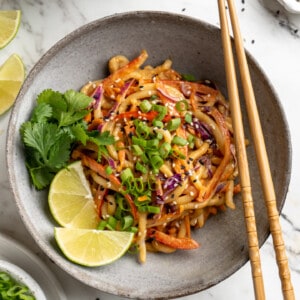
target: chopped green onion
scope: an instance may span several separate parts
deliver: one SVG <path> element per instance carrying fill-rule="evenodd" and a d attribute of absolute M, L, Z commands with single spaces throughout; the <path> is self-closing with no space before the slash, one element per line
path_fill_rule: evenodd
<path fill-rule="evenodd" d="M 158 112 L 158 116 L 156 116 L 155 120 L 162 121 L 165 116 L 167 113 L 167 107 L 161 105 L 157 105 L 155 103 L 152 107 L 153 110 Z"/>
<path fill-rule="evenodd" d="M 144 148 L 145 146 L 146 148 L 147 142 L 145 139 L 136 137 L 137 136 L 132 136 L 132 142 L 134 145 L 138 145 Z"/>
<path fill-rule="evenodd" d="M 154 94 L 150 96 L 152 97 L 149 98 L 149 100 L 154 100 L 158 98 L 158 96 Z"/>
<path fill-rule="evenodd" d="M 154 155 L 151 157 L 151 161 L 150 162 L 153 168 L 154 169 L 158 169 L 162 166 L 164 162 L 162 158 L 158 155 Z"/>
<path fill-rule="evenodd" d="M 141 156 L 141 158 L 142 162 L 147 163 L 149 162 L 149 160 L 146 154 L 144 152 Z"/>
<path fill-rule="evenodd" d="M 118 220 L 112 216 L 111 215 L 108 219 L 106 226 L 106 228 L 108 228 L 110 230 L 115 230 L 117 226 Z"/>
<path fill-rule="evenodd" d="M 132 172 L 130 168 L 126 168 L 121 174 L 120 176 L 123 183 L 133 179 L 134 177 Z"/>
<path fill-rule="evenodd" d="M 163 134 L 159 132 L 158 132 L 156 136 L 156 137 L 158 140 L 162 140 L 163 138 Z"/>
<path fill-rule="evenodd" d="M 148 137 L 150 133 L 150 129 L 147 125 L 142 122 L 135 122 L 136 128 L 136 132 L 139 137 L 146 138 Z"/>
<path fill-rule="evenodd" d="M 105 170 L 105 171 L 107 175 L 111 175 L 113 172 L 113 170 L 111 166 L 107 166 Z"/>
<path fill-rule="evenodd" d="M 0 271 L 0 299 L 14 299 L 35 300 L 36 298 L 32 293 L 27 285 L 24 284 L 16 281 L 10 274 L 5 271 Z"/>
<path fill-rule="evenodd" d="M 97 229 L 100 230 L 104 230 L 106 228 L 107 222 L 103 220 L 101 220 L 98 225 Z"/>
<path fill-rule="evenodd" d="M 133 225 L 133 217 L 131 215 L 127 215 L 123 217 L 121 221 L 121 228 L 122 230 L 126 230 L 127 229 Z"/>
<path fill-rule="evenodd" d="M 148 205 L 146 206 L 142 206 L 138 207 L 139 212 L 146 212 L 153 213 L 157 214 L 160 213 L 160 207 Z"/>
<path fill-rule="evenodd" d="M 160 207 L 154 206 L 149 206 L 151 205 L 147 206 L 147 210 L 149 213 L 153 213 L 156 214 L 160 213 Z"/>
<path fill-rule="evenodd" d="M 178 150 L 173 148 L 172 151 L 172 155 L 177 158 L 184 159 L 186 159 L 186 157 L 182 152 Z"/>
<path fill-rule="evenodd" d="M 152 123 L 154 127 L 163 128 L 164 125 L 163 122 L 162 122 L 158 120 L 156 120 L 154 119 L 153 123 Z"/>
<path fill-rule="evenodd" d="M 189 113 L 188 112 L 185 116 L 185 122 L 190 124 L 191 122 L 192 124 L 192 115 Z"/>
<path fill-rule="evenodd" d="M 136 145 L 132 145 L 131 147 L 133 154 L 139 156 L 143 154 L 143 151 L 140 146 Z"/>
<path fill-rule="evenodd" d="M 189 148 L 192 149 L 194 148 L 195 136 L 194 136 L 190 134 L 189 134 L 187 138 L 187 140 L 189 144 Z"/>
<path fill-rule="evenodd" d="M 148 169 L 139 162 L 137 162 L 135 166 L 135 168 L 136 170 L 142 172 L 140 173 L 146 174 L 148 171 Z"/>
<path fill-rule="evenodd" d="M 117 193 L 115 197 L 117 203 L 117 207 L 121 208 L 122 211 L 130 211 L 130 209 L 127 204 L 127 202 L 122 194 L 118 193 Z"/>
<path fill-rule="evenodd" d="M 175 107 L 178 112 L 182 112 L 187 111 L 188 107 L 188 102 L 185 100 L 180 100 L 182 101 L 178 101 L 175 106 Z"/>
<path fill-rule="evenodd" d="M 160 146 L 159 151 L 160 156 L 164 159 L 167 158 L 172 149 L 170 144 L 166 142 L 165 142 Z"/>
<path fill-rule="evenodd" d="M 172 143 L 180 146 L 184 146 L 188 144 L 188 141 L 185 139 L 176 135 L 175 135 L 173 139 L 172 138 Z"/>
<path fill-rule="evenodd" d="M 142 179 L 140 178 L 135 178 L 134 183 L 134 187 L 136 192 L 140 193 L 144 192 L 144 183 Z"/>
<path fill-rule="evenodd" d="M 147 157 L 151 160 L 152 156 L 160 155 L 159 154 L 157 147 L 156 149 L 148 149 L 146 153 Z"/>
<path fill-rule="evenodd" d="M 127 231 L 134 233 L 137 233 L 138 232 L 138 228 L 136 227 L 129 227 L 131 228 Z"/>
<path fill-rule="evenodd" d="M 140 110 L 144 113 L 146 113 L 150 111 L 152 106 L 150 102 L 147 100 L 145 100 L 141 102 L 140 106 Z"/>
<path fill-rule="evenodd" d="M 183 80 L 192 82 L 196 81 L 195 76 L 191 74 L 181 74 Z"/>
<path fill-rule="evenodd" d="M 167 124 L 166 128 L 170 131 L 174 131 L 175 130 L 180 126 L 181 122 L 181 118 L 174 118 L 176 119 L 171 119 Z"/>
<path fill-rule="evenodd" d="M 157 149 L 159 144 L 159 140 L 157 139 L 150 139 L 152 140 L 147 140 L 147 144 L 146 148 L 149 149 Z"/>

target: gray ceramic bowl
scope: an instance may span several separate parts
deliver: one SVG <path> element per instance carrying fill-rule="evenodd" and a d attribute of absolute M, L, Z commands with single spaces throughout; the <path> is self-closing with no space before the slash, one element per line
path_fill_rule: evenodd
<path fill-rule="evenodd" d="M 43 56 L 27 77 L 14 107 L 9 126 L 7 145 L 7 159 L 11 186 L 21 215 L 30 233 L 42 249 L 57 265 L 82 282 L 106 292 L 137 299 L 170 298 L 196 293 L 220 282 L 235 272 L 248 261 L 248 251 L 243 214 L 242 201 L 237 197 L 237 209 L 220 214 L 210 219 L 202 230 L 194 232 L 194 236 L 202 245 L 198 250 L 186 252 L 180 251 L 170 255 L 156 254 L 149 254 L 145 265 L 138 264 L 134 256 L 128 255 L 110 265 L 97 268 L 87 268 L 76 265 L 65 259 L 56 246 L 53 236 L 53 228 L 56 224 L 49 213 L 46 192 L 37 192 L 30 183 L 24 162 L 24 155 L 19 133 L 20 125 L 28 119 L 35 104 L 35 97 L 45 88 L 63 91 L 71 88 L 78 89 L 86 82 L 107 76 L 107 62 L 110 57 L 120 53 L 134 59 L 142 49 L 146 49 L 150 57 L 147 63 L 156 65 L 168 58 L 172 58 L 174 68 L 182 73 L 193 74 L 199 78 L 213 79 L 226 95 L 226 88 L 220 30 L 198 20 L 173 14 L 157 12 L 132 12 L 105 18 L 91 23 L 75 31 L 60 41 Z M 248 57 L 267 147 L 277 195 L 278 209 L 282 208 L 286 194 L 290 177 L 290 162 L 291 158 L 288 128 L 281 106 L 273 89 L 253 58 Z M 251 140 L 248 148 L 260 246 L 264 242 L 269 234 L 269 227 Z M 246 122 L 246 136 L 251 137 Z"/>

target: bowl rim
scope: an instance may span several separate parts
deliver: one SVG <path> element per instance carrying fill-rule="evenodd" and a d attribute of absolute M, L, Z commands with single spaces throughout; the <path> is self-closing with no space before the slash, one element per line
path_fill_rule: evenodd
<path fill-rule="evenodd" d="M 12 279 L 17 283 L 25 285 L 33 295 L 34 296 L 39 300 L 46 300 L 45 294 L 40 286 L 34 278 L 22 268 L 15 264 L 4 259 L 0 258 L 0 272 L 4 272 L 11 276 Z"/>
<path fill-rule="evenodd" d="M 31 69 L 22 86 L 14 105 L 11 113 L 7 132 L 6 151 L 6 160 L 10 185 L 22 220 L 25 226 L 39 246 L 61 269 L 79 280 L 76 271 L 67 270 L 62 262 L 56 260 L 56 254 L 44 250 L 48 247 L 45 242 L 39 240 L 37 230 L 33 223 L 23 211 L 23 205 L 18 194 L 13 187 L 13 183 L 15 180 L 14 174 L 9 165 L 13 157 L 13 137 L 15 133 L 15 127 L 10 125 L 14 124 L 14 118 L 24 95 L 30 87 L 35 77 L 43 68 L 52 57 L 54 57 L 57 51 L 65 47 L 69 42 L 83 34 L 92 30 L 97 27 L 101 23 L 126 16 L 141 16 L 145 15 L 160 16 L 167 16 L 180 19 L 185 19 L 198 24 L 212 30 L 220 32 L 220 28 L 197 18 L 177 13 L 163 11 L 147 10 L 131 11 L 109 15 L 95 20 L 81 26 L 69 33 L 54 44 L 41 56 L 37 62 Z M 286 183 L 284 191 L 283 201 L 278 209 L 280 214 L 285 201 L 291 175 L 292 151 L 291 144 L 290 133 L 286 117 L 277 93 L 274 87 L 257 61 L 246 49 L 246 54 L 256 69 L 261 73 L 262 77 L 272 92 L 276 103 L 282 112 L 283 125 L 287 134 L 288 150 L 287 148 L 288 160 L 288 164 L 286 176 Z M 200 289 L 196 287 L 187 291 L 180 292 L 177 290 L 175 294 L 170 291 L 170 296 L 162 297 L 158 299 L 166 299 L 190 295 L 207 289 L 224 280 L 233 274 L 249 261 L 249 257 L 245 257 L 240 263 L 236 265 L 233 271 L 228 272 L 220 279 L 214 281 L 209 285 L 204 288 Z M 123 291 L 114 292 L 106 286 L 101 290 L 105 292 L 121 296 L 132 297 Z M 260 247 L 264 244 L 270 234 L 269 230 L 262 239 Z M 92 284 L 84 283 L 99 289 Z M 143 297 L 138 299 L 144 299 Z"/>

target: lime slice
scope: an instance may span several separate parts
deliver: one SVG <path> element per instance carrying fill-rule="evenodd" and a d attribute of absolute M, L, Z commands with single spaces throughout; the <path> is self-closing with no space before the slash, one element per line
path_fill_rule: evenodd
<path fill-rule="evenodd" d="M 12 10 L 10 11 L 0 11 L 0 49 L 4 48 L 15 36 L 19 28 L 21 17 L 21 11 L 19 10 Z"/>
<path fill-rule="evenodd" d="M 66 168 L 58 172 L 51 183 L 48 197 L 48 201 L 51 213 L 54 218 L 61 226 L 71 228 L 76 228 L 95 229 L 99 222 L 99 218 L 97 214 L 95 204 L 90 189 L 89 184 L 86 178 L 80 160 L 71 164 Z"/>
<path fill-rule="evenodd" d="M 121 257 L 128 249 L 132 243 L 134 234 L 130 232 L 93 230 L 83 229 L 61 228 L 55 228 L 55 238 L 60 248 L 66 257 L 71 261 L 80 265 L 92 267 L 105 265 L 113 262 Z"/>
<path fill-rule="evenodd" d="M 12 54 L 3 64 L 0 68 L 0 115 L 7 111 L 13 104 L 20 90 L 22 84 L 24 80 L 25 74 L 24 65 L 22 59 L 16 54 Z"/>

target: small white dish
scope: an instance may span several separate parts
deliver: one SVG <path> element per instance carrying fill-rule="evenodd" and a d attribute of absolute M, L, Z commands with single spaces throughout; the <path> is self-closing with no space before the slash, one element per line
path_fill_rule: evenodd
<path fill-rule="evenodd" d="M 45 295 L 41 288 L 35 280 L 26 272 L 22 269 L 16 265 L 7 261 L 1 260 L 0 261 L 0 272 L 4 272 L 10 276 L 15 282 L 26 286 L 29 290 L 32 295 L 33 296 L 34 296 L 36 300 L 46 300 L 46 299 Z"/>
<path fill-rule="evenodd" d="M 0 260 L 4 261 L 8 261 L 18 266 L 22 269 L 26 271 L 39 285 L 43 291 L 47 298 L 47 300 L 67 300 L 65 293 L 60 283 L 44 262 L 37 256 L 21 244 L 10 237 L 0 232 Z M 42 298 L 43 300 L 46 298 Z"/>
<path fill-rule="evenodd" d="M 294 0 L 276 0 L 282 5 L 283 5 L 286 10 L 292 13 L 300 13 L 300 1 Z"/>

